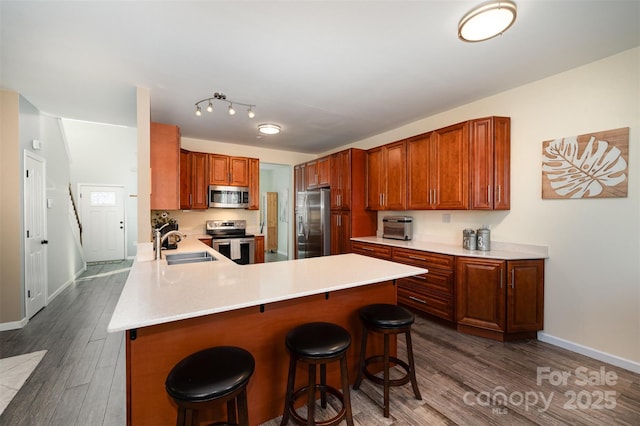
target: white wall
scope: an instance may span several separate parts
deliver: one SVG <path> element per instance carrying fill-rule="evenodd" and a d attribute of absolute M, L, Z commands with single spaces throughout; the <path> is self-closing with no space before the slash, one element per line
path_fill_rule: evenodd
<path fill-rule="evenodd" d="M 69 218 L 69 195 L 68 188 L 70 181 L 69 159 L 61 131 L 59 119 L 41 115 L 40 122 L 41 133 L 40 140 L 42 148 L 35 152 L 47 159 L 47 168 L 46 197 L 53 203 L 46 210 L 47 224 L 47 238 L 49 242 L 47 247 L 48 259 L 48 291 L 47 295 L 49 301 L 74 280 L 76 276 L 84 269 L 83 255 L 80 248 L 76 242 Z"/>
<path fill-rule="evenodd" d="M 63 119 L 64 131 L 69 148 L 71 164 L 71 180 L 74 196 L 78 197 L 78 184 L 113 185 L 120 185 L 124 186 L 126 223 L 126 256 L 135 256 L 137 249 L 137 181 L 137 129 L 135 128 Z"/>
<path fill-rule="evenodd" d="M 460 241 L 462 229 L 488 223 L 492 228 L 492 239 L 498 241 L 545 245 L 550 249 L 545 274 L 545 327 L 541 338 L 596 356 L 619 358 L 620 363 L 640 372 L 640 192 L 638 175 L 640 170 L 640 47 L 597 62 L 487 98 L 408 125 L 390 132 L 351 144 L 356 147 L 368 148 L 469 119 L 492 115 L 511 116 L 511 210 L 507 212 L 467 212 L 448 211 L 452 216 L 452 223 L 442 223 L 442 212 L 412 211 L 417 235 L 434 235 Z M 585 200 L 541 200 L 541 153 L 544 140 L 630 126 L 628 197 Z M 379 228 L 382 216 L 393 212 L 378 214 Z"/>

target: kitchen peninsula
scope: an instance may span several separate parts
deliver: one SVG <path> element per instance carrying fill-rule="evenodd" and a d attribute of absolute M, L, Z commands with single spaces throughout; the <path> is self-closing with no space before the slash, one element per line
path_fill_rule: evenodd
<path fill-rule="evenodd" d="M 355 379 L 360 333 L 357 309 L 369 303 L 396 303 L 395 279 L 426 273 L 427 269 L 351 254 L 262 264 L 238 265 L 196 240 L 187 238 L 179 244 L 178 252 L 209 251 L 217 260 L 210 262 L 176 265 L 168 265 L 165 259 L 159 260 L 137 259 L 132 268 L 108 328 L 109 332 L 126 331 L 127 385 L 127 424 L 143 425 L 170 424 L 176 421 L 176 408 L 163 387 L 167 372 L 183 357 L 206 347 L 225 345 L 240 346 L 250 351 L 256 359 L 256 370 L 248 386 L 250 424 L 258 424 L 281 415 L 285 395 L 288 355 L 284 342 L 286 333 L 292 328 L 305 322 L 326 321 L 341 325 L 351 332 L 352 342 L 348 357 L 350 379 Z M 216 419 L 219 413 L 205 411 L 200 420 L 210 422 Z M 329 380 L 336 380 L 338 369 L 329 367 L 327 372 Z M 372 347 L 381 347 L 380 341 L 372 341 Z"/>

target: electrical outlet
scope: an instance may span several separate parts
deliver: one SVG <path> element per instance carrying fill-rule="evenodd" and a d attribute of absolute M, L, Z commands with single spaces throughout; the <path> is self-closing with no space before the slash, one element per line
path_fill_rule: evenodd
<path fill-rule="evenodd" d="M 442 214 L 442 222 L 445 223 L 451 223 L 451 214 Z"/>

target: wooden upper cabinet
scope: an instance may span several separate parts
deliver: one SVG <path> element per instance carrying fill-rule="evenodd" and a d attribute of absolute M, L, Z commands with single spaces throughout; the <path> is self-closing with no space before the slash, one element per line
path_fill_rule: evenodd
<path fill-rule="evenodd" d="M 351 203 L 351 176 L 352 172 L 351 155 L 351 150 L 345 150 L 331 155 L 330 159 L 331 187 L 331 209 L 350 209 Z"/>
<path fill-rule="evenodd" d="M 209 184 L 214 185 L 245 186 L 249 186 L 249 159 L 244 157 L 233 157 L 216 154 L 209 154 Z"/>
<path fill-rule="evenodd" d="M 259 159 L 249 158 L 249 205 L 248 210 L 259 210 L 260 206 L 260 172 Z"/>
<path fill-rule="evenodd" d="M 186 150 L 180 149 L 180 193 L 180 209 L 190 209 L 192 201 L 192 181 L 191 158 L 190 152 Z"/>
<path fill-rule="evenodd" d="M 302 192 L 306 190 L 306 165 L 305 163 L 294 166 L 294 186 L 296 194 L 299 192 Z"/>
<path fill-rule="evenodd" d="M 487 117 L 470 121 L 471 177 L 471 208 L 481 210 L 510 210 L 510 119 L 506 117 Z"/>
<path fill-rule="evenodd" d="M 180 131 L 177 126 L 152 122 L 150 126 L 150 156 L 151 178 L 150 208 L 154 210 L 175 210 L 179 208 L 179 186 L 180 178 L 179 174 L 180 166 Z"/>
<path fill-rule="evenodd" d="M 408 177 L 407 208 L 411 210 L 426 209 L 441 209 L 445 210 L 460 209 L 467 209 L 469 205 L 468 174 L 469 145 L 468 124 L 465 122 L 413 137 L 407 140 L 407 171 Z"/>
<path fill-rule="evenodd" d="M 411 210 L 426 209 L 432 209 L 432 196 L 433 192 L 430 182 L 430 176 L 431 168 L 430 164 L 432 144 L 431 141 L 431 132 L 408 139 L 407 142 L 407 173 L 408 177 L 407 194 L 407 208 Z"/>
<path fill-rule="evenodd" d="M 208 188 L 208 154 L 204 153 L 181 150 L 180 153 L 180 209 L 208 209 L 208 200 L 207 196 Z"/>
<path fill-rule="evenodd" d="M 229 181 L 229 161 L 230 157 L 225 155 L 209 154 L 209 185 L 228 185 Z"/>
<path fill-rule="evenodd" d="M 191 208 L 196 209 L 208 209 L 208 153 L 193 152 L 191 153 L 192 181 L 192 204 Z"/>
<path fill-rule="evenodd" d="M 331 175 L 330 170 L 330 157 L 329 156 L 314 160 L 306 163 L 306 189 L 313 189 L 322 187 L 326 187 L 330 185 L 330 179 Z"/>
<path fill-rule="evenodd" d="M 433 189 L 432 204 L 434 209 L 469 209 L 469 127 L 468 122 L 464 122 L 438 130 L 432 132 L 431 137 L 432 149 L 430 163 L 431 168 L 430 179 L 430 185 Z"/>
<path fill-rule="evenodd" d="M 367 151 L 367 167 L 366 171 L 367 177 L 367 208 L 373 210 L 383 210 L 382 197 L 382 193 L 385 186 L 383 180 L 385 178 L 384 174 L 383 153 L 383 147 L 376 147 Z"/>
<path fill-rule="evenodd" d="M 403 140 L 372 149 L 367 152 L 367 208 L 374 210 L 406 210 L 406 141 Z"/>
<path fill-rule="evenodd" d="M 230 157 L 230 174 L 229 185 L 234 186 L 249 186 L 249 158 L 239 157 Z"/>

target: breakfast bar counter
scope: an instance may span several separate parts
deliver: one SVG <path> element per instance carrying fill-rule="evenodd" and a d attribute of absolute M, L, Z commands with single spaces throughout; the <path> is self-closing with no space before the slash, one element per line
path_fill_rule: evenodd
<path fill-rule="evenodd" d="M 284 342 L 287 331 L 305 322 L 328 321 L 345 327 L 352 335 L 352 344 L 348 352 L 349 378 L 354 381 L 361 333 L 357 312 L 360 307 L 372 303 L 396 303 L 395 279 L 426 273 L 424 269 L 353 254 L 241 266 L 230 261 L 198 241 L 185 239 L 174 252 L 207 251 L 219 260 L 199 263 L 168 265 L 166 260 L 139 260 L 134 263 L 108 328 L 110 332 L 126 330 L 127 384 L 127 424 L 144 425 L 170 424 L 175 422 L 177 409 L 163 386 L 169 370 L 183 357 L 207 347 L 226 345 L 242 347 L 252 353 L 256 361 L 256 370 L 248 385 L 250 424 L 259 424 L 282 414 L 286 384 L 288 355 Z M 204 425 L 219 419 L 223 412 L 207 411 L 200 415 Z M 328 381 L 337 380 L 338 369 L 327 368 Z M 371 350 L 379 350 L 382 342 L 373 340 Z"/>

